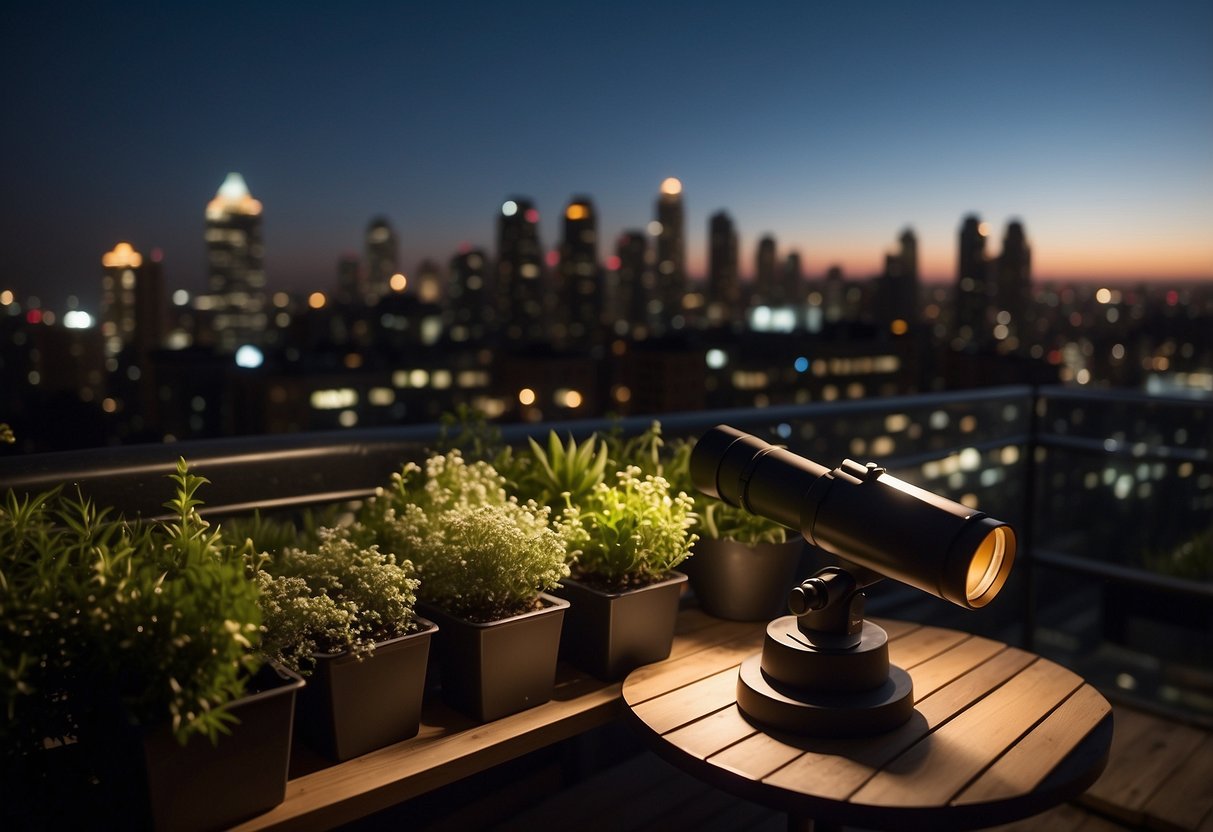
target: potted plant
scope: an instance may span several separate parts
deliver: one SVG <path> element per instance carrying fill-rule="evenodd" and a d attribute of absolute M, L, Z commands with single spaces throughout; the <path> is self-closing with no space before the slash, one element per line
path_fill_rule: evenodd
<path fill-rule="evenodd" d="M 299 535 L 290 522 L 265 522 L 257 518 L 248 533 L 250 565 L 261 593 L 263 652 L 309 680 L 298 701 L 299 725 L 304 739 L 333 759 L 345 760 L 416 735 L 418 731 L 430 640 L 438 627 L 414 614 L 417 584 L 412 563 L 381 552 L 376 544 L 360 545 L 342 528 L 319 527 L 310 535 Z M 261 547 L 260 541 L 277 541 L 277 546 Z"/>
<path fill-rule="evenodd" d="M 81 497 L 71 498 L 56 490 L 30 499 L 8 494 L 0 515 L 0 676 L 7 719 L 0 725 L 7 787 L 22 789 L 20 799 L 4 801 L 4 812 L 16 814 L 17 826 L 114 825 L 163 829 L 205 829 L 223 826 L 281 803 L 285 793 L 294 693 L 303 683 L 295 676 L 265 667 L 255 651 L 260 621 L 256 586 L 248 580 L 238 552 L 199 516 L 197 491 L 204 482 L 181 459 L 173 476 L 175 497 L 165 504 L 173 519 L 162 523 L 126 523 Z"/>
<path fill-rule="evenodd" d="M 603 679 L 618 679 L 635 667 L 668 657 L 671 648 L 680 594 L 687 576 L 673 570 L 688 556 L 695 537 L 691 532 L 693 499 L 684 492 L 671 493 L 669 483 L 659 474 L 644 474 L 637 465 L 625 464 L 609 483 L 604 480 L 609 448 L 592 435 L 579 445 L 570 438 L 565 446 L 552 434 L 546 452 L 537 442 L 530 445 L 546 497 L 558 493 L 566 504 L 557 524 L 564 540 L 571 573 L 553 593 L 571 602 L 561 650 L 565 658 Z"/>
<path fill-rule="evenodd" d="M 506 494 L 504 478 L 486 461 L 466 462 L 457 449 L 430 457 L 423 467 L 408 462 L 392 479 L 391 485 L 366 503 L 356 528 L 390 550 L 408 555 L 416 565 L 420 580 L 418 608 L 441 627 L 435 640 L 443 696 L 450 704 L 481 721 L 489 721 L 549 701 L 553 692 L 560 631 L 567 602 L 546 593 L 568 574 L 562 541 L 549 523 L 549 510 L 531 501 L 522 502 Z"/>
<path fill-rule="evenodd" d="M 787 594 L 794 586 L 804 550 L 804 539 L 776 522 L 702 494 L 697 499 L 695 556 L 685 567 L 693 591 L 702 609 L 712 615 L 730 620 L 759 621 L 786 614 Z M 669 479 L 679 487 L 692 488 L 689 471 L 689 460 L 694 445 L 693 441 L 677 440 L 671 443 L 664 469 Z"/>

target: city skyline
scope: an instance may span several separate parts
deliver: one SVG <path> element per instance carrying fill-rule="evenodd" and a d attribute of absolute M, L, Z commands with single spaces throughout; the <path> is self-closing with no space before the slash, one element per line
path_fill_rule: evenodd
<path fill-rule="evenodd" d="M 809 276 L 840 264 L 849 278 L 875 276 L 904 227 L 915 229 L 925 281 L 955 279 L 956 238 L 963 216 L 974 212 L 990 225 L 996 249 L 1008 222 L 1021 220 L 1033 247 L 1035 279 L 1199 279 L 1213 276 L 1213 153 L 1213 52 L 1203 35 L 1213 24 L 1208 4 L 1175 2 L 1147 9 L 1134 4 L 1023 5 L 974 13 L 953 3 L 912 10 L 889 4 L 863 10 L 758 8 L 746 23 L 717 8 L 613 6 L 611 12 L 538 5 L 519 12 L 475 5 L 438 9 L 357 4 L 337 15 L 270 4 L 245 11 L 236 27 L 223 19 L 237 7 L 219 3 L 208 16 L 188 9 L 24 9 L 3 35 L 10 102 L 23 119 L 3 140 L 5 173 L 23 199 L 6 201 L 2 231 L 6 255 L 0 288 L 56 299 L 99 295 L 100 256 L 123 239 L 142 251 L 163 250 L 166 287 L 202 289 L 206 253 L 199 241 L 204 206 L 229 172 L 240 171 L 265 209 L 265 271 L 270 290 L 330 290 L 340 255 L 360 251 L 367 222 L 386 215 L 400 238 L 401 264 L 411 270 L 425 256 L 445 264 L 463 242 L 495 254 L 495 223 L 501 202 L 514 195 L 529 197 L 539 210 L 542 248 L 558 248 L 562 210 L 576 194 L 594 200 L 604 258 L 620 233 L 648 224 L 660 181 L 676 175 L 685 187 L 687 272 L 705 277 L 709 217 L 724 210 L 736 224 L 743 277 L 752 277 L 758 239 L 772 234 L 781 257 L 796 249 Z"/>

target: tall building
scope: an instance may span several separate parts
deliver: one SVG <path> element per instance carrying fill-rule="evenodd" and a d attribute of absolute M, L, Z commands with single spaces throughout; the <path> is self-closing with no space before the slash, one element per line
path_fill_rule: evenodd
<path fill-rule="evenodd" d="M 737 233 L 733 221 L 725 211 L 718 211 L 709 220 L 708 278 L 706 303 L 708 324 L 713 325 L 729 324 L 740 319 L 741 313 Z"/>
<path fill-rule="evenodd" d="M 789 305 L 798 306 L 805 303 L 806 288 L 801 256 L 798 251 L 790 251 L 784 262 L 781 282 L 782 290 L 780 305 Z"/>
<path fill-rule="evenodd" d="M 958 348 L 977 349 L 987 345 L 989 332 L 987 317 L 991 295 L 988 266 L 985 246 L 989 227 L 975 215 L 971 214 L 964 218 L 959 234 L 957 278 L 955 288 L 954 346 Z"/>
<path fill-rule="evenodd" d="M 629 334 L 638 339 L 647 338 L 648 330 L 646 323 L 647 311 L 646 306 L 654 284 L 651 266 L 651 253 L 646 236 L 641 230 L 624 231 L 617 240 L 615 253 L 618 263 L 616 274 L 616 295 L 614 331 L 617 335 Z"/>
<path fill-rule="evenodd" d="M 673 328 L 680 328 L 683 322 L 683 301 L 687 291 L 687 279 L 685 264 L 684 209 L 682 195 L 682 182 L 670 176 L 661 183 L 659 196 L 656 205 L 656 241 L 655 292 L 648 305 L 648 320 L 659 334 Z"/>
<path fill-rule="evenodd" d="M 101 330 L 108 382 L 107 389 L 117 409 L 127 411 L 127 421 L 138 418 L 148 425 L 155 423 L 156 400 L 151 353 L 160 347 L 164 335 L 166 313 L 162 272 L 158 254 L 146 259 L 127 242 L 120 242 L 102 257 Z"/>
<path fill-rule="evenodd" d="M 1026 341 L 1032 323 L 1028 319 L 1031 307 L 1031 253 L 1022 222 L 1012 220 L 1007 226 L 1003 242 L 1002 252 L 996 266 L 995 326 L 993 332 L 999 352 L 1015 352 L 1027 346 Z"/>
<path fill-rule="evenodd" d="M 393 275 L 400 273 L 398 240 L 395 233 L 386 217 L 379 216 L 372 219 L 365 232 L 365 260 L 366 272 L 364 280 L 366 288 L 366 301 L 369 305 L 391 293 L 391 282 Z"/>
<path fill-rule="evenodd" d="M 366 283 L 359 259 L 353 253 L 347 253 L 340 256 L 337 268 L 337 297 L 340 302 L 347 304 L 360 304 L 365 302 L 366 294 Z"/>
<path fill-rule="evenodd" d="M 919 274 L 916 235 L 907 227 L 900 236 L 898 250 L 886 255 L 885 269 L 878 282 L 878 295 L 877 302 L 881 326 L 889 326 L 895 334 L 902 334 L 918 321 Z"/>
<path fill-rule="evenodd" d="M 228 175 L 206 209 L 206 238 L 208 266 L 208 294 L 197 299 L 198 311 L 210 313 L 210 340 L 224 352 L 233 352 L 243 344 L 260 345 L 266 341 L 268 306 L 263 260 L 262 223 L 262 204 L 252 197 L 242 176 L 234 172 Z"/>
<path fill-rule="evenodd" d="M 764 235 L 759 242 L 756 250 L 755 267 L 754 305 L 781 305 L 783 301 L 781 288 L 777 276 L 777 251 L 775 239 L 770 235 Z"/>
<path fill-rule="evenodd" d="M 539 213 L 530 200 L 520 197 L 508 199 L 501 206 L 498 217 L 496 288 L 501 315 L 500 331 L 506 343 L 519 344 L 544 342 L 548 338 L 546 313 L 549 305 L 548 290 L 544 274 L 543 254 L 540 245 L 538 231 Z"/>
<path fill-rule="evenodd" d="M 597 220 L 593 202 L 587 197 L 575 196 L 565 208 L 559 267 L 558 312 L 559 324 L 563 331 L 556 339 L 574 347 L 588 346 L 598 335 L 603 301 L 602 277 L 598 259 Z"/>
<path fill-rule="evenodd" d="M 488 260 L 483 250 L 468 248 L 455 255 L 450 262 L 450 279 L 447 295 L 447 328 L 452 341 L 481 343 L 488 336 L 493 308 L 489 301 Z"/>

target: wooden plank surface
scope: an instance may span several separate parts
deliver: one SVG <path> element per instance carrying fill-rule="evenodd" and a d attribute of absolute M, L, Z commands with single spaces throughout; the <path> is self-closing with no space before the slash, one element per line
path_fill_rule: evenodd
<path fill-rule="evenodd" d="M 875 737 L 855 739 L 821 739 L 763 731 L 747 721 L 735 705 L 736 667 L 755 644 L 746 639 L 698 652 L 692 661 L 651 666 L 628 678 L 622 692 L 634 715 L 663 740 L 664 745 L 698 762 L 695 772 L 706 776 L 718 771 L 719 785 L 733 784 L 742 795 L 766 795 L 774 805 L 823 807 L 843 804 L 864 809 L 866 818 L 897 810 L 934 811 L 942 819 L 950 809 L 965 809 L 970 820 L 987 805 L 1008 804 L 1029 795 L 1110 712 L 1106 701 L 1072 672 L 1024 651 L 954 631 L 925 626 L 891 626 L 889 650 L 892 663 L 907 669 L 915 683 L 915 716 L 899 729 Z"/>
<path fill-rule="evenodd" d="M 1144 807 L 1145 822 L 1150 828 L 1166 832 L 1201 828 L 1202 821 L 1213 828 L 1213 735 L 1203 731 L 1204 737 L 1191 753 L 1185 756 L 1172 773 L 1149 798 Z"/>
<path fill-rule="evenodd" d="M 1111 754 L 1111 763 L 1100 779 L 1083 797 L 1083 802 L 1095 809 L 1132 825 L 1142 825 L 1145 820 L 1145 807 L 1166 782 L 1178 774 L 1204 737 L 1204 733 L 1193 727 L 1152 717 L 1136 711 L 1121 709 L 1116 711 L 1116 723 Z M 1207 782 L 1213 781 L 1211 772 Z"/>

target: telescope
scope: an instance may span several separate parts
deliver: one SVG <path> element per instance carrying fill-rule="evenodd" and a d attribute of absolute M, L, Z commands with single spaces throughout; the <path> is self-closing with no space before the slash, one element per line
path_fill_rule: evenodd
<path fill-rule="evenodd" d="M 699 491 L 802 532 L 805 540 L 838 558 L 838 566 L 828 566 L 789 591 L 789 614 L 769 623 L 762 652 L 742 662 L 738 684 L 738 705 L 747 716 L 770 727 L 818 736 L 859 736 L 891 730 L 909 719 L 913 712 L 912 682 L 905 671 L 889 664 L 886 631 L 863 618 L 864 588 L 886 576 L 968 609 L 984 607 L 1005 585 L 1015 557 L 1016 535 L 1008 524 L 896 478 L 874 463 L 861 464 L 849 459 L 832 469 L 723 424 L 707 431 L 695 445 L 690 462 L 691 479 Z"/>

